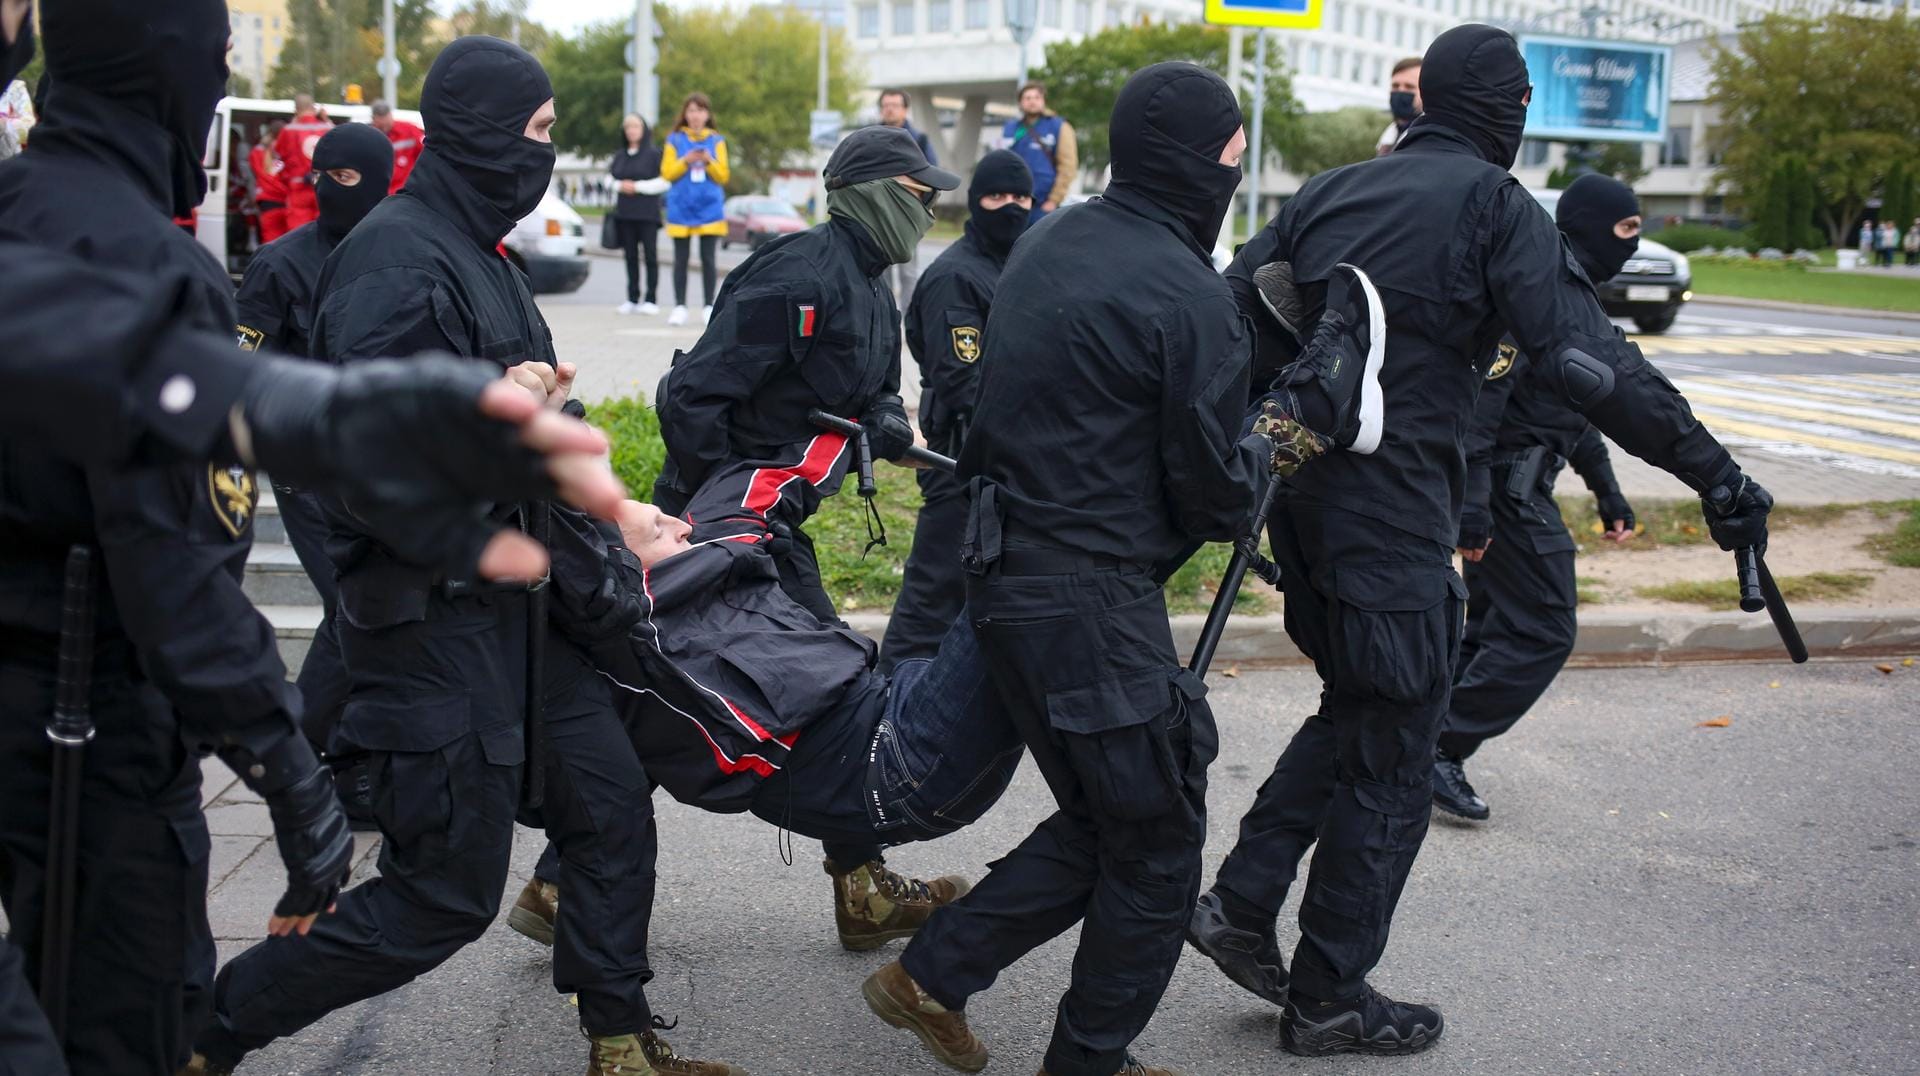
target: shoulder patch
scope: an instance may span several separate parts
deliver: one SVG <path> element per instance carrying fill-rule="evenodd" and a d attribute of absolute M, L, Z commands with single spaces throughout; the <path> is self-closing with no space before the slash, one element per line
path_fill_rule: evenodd
<path fill-rule="evenodd" d="M 257 352 L 264 340 L 264 334 L 259 330 L 243 324 L 237 326 L 236 335 L 236 342 L 240 350 L 244 352 Z"/>
<path fill-rule="evenodd" d="M 979 359 L 981 351 L 981 330 L 976 326 L 956 326 L 951 329 L 952 348 L 955 355 L 961 362 L 971 364 Z"/>
<path fill-rule="evenodd" d="M 1504 376 L 1511 371 L 1518 356 L 1517 346 L 1503 342 L 1498 347 L 1496 358 L 1490 367 L 1486 376 L 1486 380 L 1493 380 Z"/>
<path fill-rule="evenodd" d="M 252 472 L 243 467 L 209 464 L 207 474 L 207 494 L 215 516 L 232 537 L 239 538 L 249 531 L 258 501 L 257 485 Z"/>

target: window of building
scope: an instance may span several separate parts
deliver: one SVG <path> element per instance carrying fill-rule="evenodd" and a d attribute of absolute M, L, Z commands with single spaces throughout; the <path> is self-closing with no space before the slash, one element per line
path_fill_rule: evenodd
<path fill-rule="evenodd" d="M 1523 167 L 1537 167 L 1544 166 L 1547 162 L 1551 143 L 1545 140 L 1528 138 L 1523 139 L 1519 156 L 1519 164 Z"/>
<path fill-rule="evenodd" d="M 1344 48 L 1334 47 L 1329 50 L 1326 72 L 1329 77 L 1336 79 L 1343 78 L 1346 64 L 1346 52 Z"/>
<path fill-rule="evenodd" d="M 1347 28 L 1347 5 L 1336 3 L 1332 0 L 1328 0 L 1328 6 L 1332 9 L 1331 20 L 1333 32 L 1344 34 Z"/>
<path fill-rule="evenodd" d="M 1673 126 L 1669 128 L 1666 138 L 1660 149 L 1659 164 L 1665 166 L 1687 167 L 1691 165 L 1692 129 L 1688 127 Z"/>
<path fill-rule="evenodd" d="M 927 33 L 943 33 L 951 30 L 951 5 L 950 0 L 928 0 L 927 7 Z"/>
<path fill-rule="evenodd" d="M 1081 33 L 1088 33 L 1092 28 L 1092 7 L 1091 0 L 1076 0 L 1074 18 L 1074 31 Z"/>
<path fill-rule="evenodd" d="M 281 18 L 277 15 L 272 18 L 272 28 L 278 31 L 281 27 Z"/>
<path fill-rule="evenodd" d="M 1322 47 L 1316 43 L 1308 47 L 1307 53 L 1306 74 L 1316 76 L 1321 73 L 1322 59 Z"/>
<path fill-rule="evenodd" d="M 985 29 L 988 24 L 988 0 L 965 0 L 964 13 L 964 25 L 966 29 L 973 30 Z"/>
<path fill-rule="evenodd" d="M 912 35 L 915 31 L 915 11 L 912 0 L 893 0 L 891 34 L 898 36 Z"/>
<path fill-rule="evenodd" d="M 1061 0 L 1044 0 L 1041 11 L 1040 21 L 1042 25 L 1059 28 L 1062 24 L 1062 9 Z"/>
<path fill-rule="evenodd" d="M 1369 39 L 1377 43 L 1384 43 L 1384 14 L 1377 9 L 1372 12 L 1371 21 L 1372 28 Z"/>
<path fill-rule="evenodd" d="M 1384 62 L 1381 58 L 1376 56 L 1372 62 L 1370 82 L 1383 85 L 1387 82 L 1387 70 Z"/>
<path fill-rule="evenodd" d="M 1406 44 L 1407 23 L 1404 16 L 1396 16 L 1394 20 L 1393 36 L 1394 46 L 1404 48 Z"/>
<path fill-rule="evenodd" d="M 878 4 L 872 3 L 867 3 L 856 6 L 857 36 L 864 38 L 873 38 L 879 36 L 880 28 L 880 10 Z"/>

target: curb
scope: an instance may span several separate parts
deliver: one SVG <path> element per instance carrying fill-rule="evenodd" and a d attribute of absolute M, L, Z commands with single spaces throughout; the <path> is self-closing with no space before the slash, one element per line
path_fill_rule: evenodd
<path fill-rule="evenodd" d="M 1886 311 L 1873 309 L 1713 295 L 1695 292 L 1693 301 L 1713 304 L 1847 317 L 1846 316 L 1920 322 L 1920 313 L 1900 311 Z"/>

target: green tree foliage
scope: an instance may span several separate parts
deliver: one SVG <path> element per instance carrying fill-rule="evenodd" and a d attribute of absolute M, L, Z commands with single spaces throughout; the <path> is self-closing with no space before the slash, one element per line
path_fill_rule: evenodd
<path fill-rule="evenodd" d="M 1895 162 L 1911 157 L 1920 141 L 1920 96 L 1913 92 L 1912 78 L 1888 73 L 1920 71 L 1920 21 L 1899 10 L 1882 16 L 1770 14 L 1743 26 L 1731 40 L 1715 46 L 1710 57 L 1715 83 L 1711 100 L 1723 113 L 1719 134 L 1722 156 L 1717 183 L 1750 212 L 1757 212 L 1767 198 L 1768 186 L 1787 154 L 1803 155 L 1816 192 L 1813 210 L 1831 245 L 1844 245 Z"/>
<path fill-rule="evenodd" d="M 1823 245 L 1821 229 L 1815 224 L 1814 213 L 1819 194 L 1804 160 L 1793 154 L 1781 158 L 1765 181 L 1757 201 L 1752 207 L 1751 237 L 1759 247 L 1775 247 L 1786 250 Z"/>
<path fill-rule="evenodd" d="M 819 24 L 800 10 L 779 5 L 743 9 L 673 8 L 656 5 L 656 17 L 662 30 L 656 69 L 660 84 L 660 126 L 664 134 L 689 92 L 705 92 L 712 101 L 716 128 L 727 136 L 732 178 L 728 184 L 730 194 L 762 190 L 774 172 L 805 155 L 809 147 L 809 114 L 816 97 Z M 829 106 L 848 109 L 861 83 L 845 35 L 836 29 L 829 40 Z M 618 136 L 614 129 L 608 129 L 605 145 Z"/>
<path fill-rule="evenodd" d="M 552 137 L 560 151 L 600 158 L 612 152 L 619 141 L 619 125 L 624 113 L 624 80 L 628 70 L 624 52 L 631 39 L 629 23 L 617 21 L 586 26 L 574 37 L 552 36 L 541 58 L 554 88 L 557 118 Z"/>
<path fill-rule="evenodd" d="M 1908 161 L 1899 159 L 1891 167 L 1883 184 L 1882 197 L 1881 219 L 1895 222 L 1905 232 L 1916 215 L 1920 215 L 1920 190 L 1916 190 L 1916 178 Z"/>
<path fill-rule="evenodd" d="M 457 6 L 449 20 L 455 36 L 483 35 L 513 41 L 537 56 L 546 50 L 554 36 L 543 26 L 526 18 L 527 0 L 471 0 Z"/>
<path fill-rule="evenodd" d="M 1323 171 L 1373 158 L 1377 152 L 1377 143 L 1391 117 L 1386 111 L 1364 106 L 1350 106 L 1333 111 L 1307 114 L 1302 118 L 1285 160 L 1288 170 L 1302 177 L 1309 177 Z"/>
<path fill-rule="evenodd" d="M 1077 40 L 1048 45 L 1044 64 L 1033 75 L 1048 86 L 1048 106 L 1075 125 L 1082 174 L 1095 175 L 1108 163 L 1107 122 L 1120 89 L 1132 72 L 1157 62 L 1180 60 L 1196 63 L 1224 76 L 1228 73 L 1231 36 L 1225 29 L 1197 23 L 1175 25 L 1149 24 L 1114 27 Z M 1292 94 L 1290 79 L 1270 48 L 1262 136 L 1268 152 L 1290 153 L 1301 124 L 1302 108 Z M 1252 41 L 1243 50 L 1244 84 L 1237 88 L 1243 113 L 1250 115 L 1252 82 Z"/>
<path fill-rule="evenodd" d="M 265 92 L 269 97 L 289 97 L 304 91 L 323 101 L 343 101 L 347 84 L 358 83 L 369 101 L 379 96 L 383 82 L 375 67 L 382 54 L 381 0 L 288 0 L 289 29 L 278 60 L 266 83 Z M 398 107 L 417 108 L 421 84 L 434 57 L 445 42 L 436 38 L 433 31 L 434 8 L 432 0 L 395 0 L 395 48 L 403 70 L 397 83 Z"/>
<path fill-rule="evenodd" d="M 1589 143 L 1575 143 L 1569 147 L 1567 163 L 1550 171 L 1545 181 L 1548 189 L 1565 189 L 1574 179 L 1588 171 L 1615 178 L 1632 187 L 1647 175 L 1642 144 L 1609 142 L 1596 149 Z"/>

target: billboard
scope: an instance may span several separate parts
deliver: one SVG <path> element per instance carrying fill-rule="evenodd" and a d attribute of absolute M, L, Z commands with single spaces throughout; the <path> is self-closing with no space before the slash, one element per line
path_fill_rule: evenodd
<path fill-rule="evenodd" d="M 1322 24 L 1323 0 L 1204 0 L 1204 22 L 1216 25 L 1290 29 L 1319 29 Z"/>
<path fill-rule="evenodd" d="M 1524 133 L 1542 139 L 1659 142 L 1665 138 L 1671 65 L 1671 48 L 1661 45 L 1528 35 L 1519 40 L 1534 88 Z"/>

